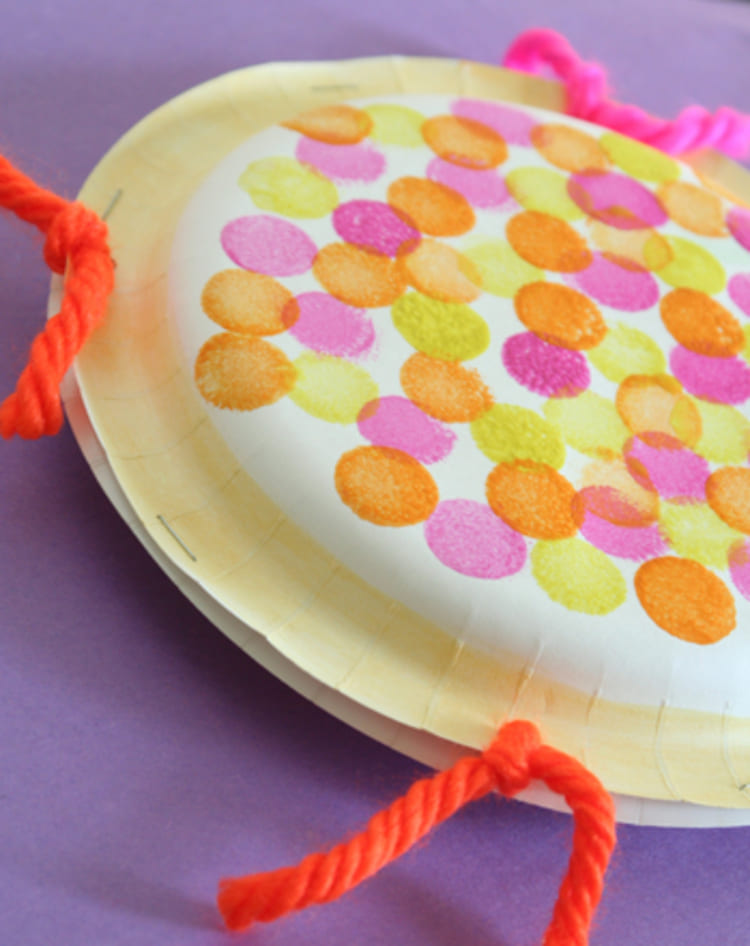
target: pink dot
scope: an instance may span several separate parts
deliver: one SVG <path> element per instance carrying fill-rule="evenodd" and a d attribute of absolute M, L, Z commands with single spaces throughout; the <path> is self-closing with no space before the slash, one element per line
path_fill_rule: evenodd
<path fill-rule="evenodd" d="M 373 182 L 385 171 L 386 160 L 384 155 L 369 143 L 350 145 L 333 145 L 302 136 L 296 148 L 296 156 L 299 161 L 312 166 L 326 176 L 338 182 Z"/>
<path fill-rule="evenodd" d="M 441 502 L 425 526 L 425 535 L 428 546 L 440 561 L 451 569 L 467 576 L 488 579 L 498 579 L 514 574 L 524 567 L 526 559 L 526 545 L 524 539 L 494 514 L 489 507 L 479 502 L 458 499 Z"/>
<path fill-rule="evenodd" d="M 671 351 L 670 362 L 672 373 L 689 393 L 708 401 L 727 404 L 741 404 L 750 397 L 750 367 L 743 361 L 736 357 L 723 358 L 707 356 L 695 353 L 681 346 L 677 346 Z"/>
<path fill-rule="evenodd" d="M 239 217 L 226 225 L 221 232 L 221 245 L 231 260 L 242 268 L 265 275 L 278 276 L 288 276 L 302 274 L 309 270 L 317 252 L 315 245 L 305 232 L 290 222 L 266 215 Z"/>
<path fill-rule="evenodd" d="M 750 317 L 750 274 L 736 274 L 730 280 L 728 286 L 728 291 L 731 299 L 746 316 Z"/>
<path fill-rule="evenodd" d="M 475 120 L 488 126 L 500 134 L 509 144 L 530 145 L 530 132 L 537 123 L 532 117 L 525 113 L 510 107 L 472 99 L 458 99 L 453 104 L 451 110 L 456 116 Z"/>
<path fill-rule="evenodd" d="M 592 297 L 599 303 L 621 311 L 634 312 L 645 310 L 656 304 L 659 298 L 659 287 L 653 276 L 644 270 L 629 269 L 618 264 L 600 254 L 595 254 L 592 263 L 584 270 L 569 276 L 566 281 Z"/>
<path fill-rule="evenodd" d="M 535 393 L 548 397 L 575 397 L 588 387 L 591 379 L 586 358 L 578 351 L 561 348 L 545 342 L 533 333 L 529 332 L 509 337 L 503 345 L 502 359 L 507 371 L 516 381 Z"/>
<path fill-rule="evenodd" d="M 435 158 L 427 167 L 427 177 L 447 186 L 460 193 L 472 206 L 482 209 L 493 209 L 515 204 L 503 180 L 495 170 L 473 170 Z"/>
<path fill-rule="evenodd" d="M 730 231 L 737 242 L 745 249 L 750 251 L 750 211 L 737 207 L 732 208 L 727 217 L 727 224 Z"/>
<path fill-rule="evenodd" d="M 339 235 L 347 242 L 373 252 L 391 256 L 412 251 L 419 243 L 421 236 L 416 228 L 412 227 L 387 204 L 378 201 L 364 200 L 354 200 L 339 206 L 333 213 L 333 225 Z"/>
<path fill-rule="evenodd" d="M 374 343 L 375 334 L 372 322 L 364 313 L 341 302 L 325 293 L 319 292 L 310 292 L 299 295 L 296 299 L 299 307 L 299 317 L 289 331 L 301 343 L 314 351 L 337 356 L 355 358 L 368 352 Z"/>
<path fill-rule="evenodd" d="M 659 226 L 667 220 L 667 215 L 656 197 L 642 184 L 624 175 L 613 173 L 579 173 L 571 176 L 568 182 L 568 194 L 582 210 L 599 221 L 616 228 L 626 230 L 640 229 Z"/>
<path fill-rule="evenodd" d="M 697 502 L 705 499 L 705 485 L 710 473 L 709 465 L 704 459 L 691 451 L 675 438 L 659 432 L 648 432 L 630 439 L 624 447 L 625 462 L 631 475 L 643 488 L 656 492 L 664 499 L 680 503 Z"/>
<path fill-rule="evenodd" d="M 736 588 L 745 599 L 750 599 L 750 540 L 740 540 L 731 547 L 728 557 L 730 574 Z"/>
<path fill-rule="evenodd" d="M 456 439 L 456 434 L 438 421 L 426 415 L 408 399 L 400 396 L 389 396 L 372 401 L 364 406 L 358 418 L 358 428 L 361 434 L 374 445 L 399 449 L 425 464 L 437 462 L 450 454 Z"/>
<path fill-rule="evenodd" d="M 635 561 L 642 561 L 662 554 L 668 549 L 656 525 L 631 527 L 614 524 L 586 510 L 580 530 L 585 539 L 597 548 L 610 555 Z"/>

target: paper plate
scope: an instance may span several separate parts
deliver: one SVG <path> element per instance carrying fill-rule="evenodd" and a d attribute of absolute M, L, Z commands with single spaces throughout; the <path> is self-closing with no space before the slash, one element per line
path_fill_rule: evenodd
<path fill-rule="evenodd" d="M 644 404 L 653 413 L 653 377 L 666 369 L 645 371 L 646 381 L 622 386 L 618 364 L 642 337 L 630 302 L 607 299 L 621 317 L 605 325 L 616 342 L 608 352 L 597 336 L 584 344 L 555 336 L 554 322 L 535 323 L 519 344 L 513 406 L 564 432 L 566 460 L 533 452 L 520 460 L 576 479 L 576 496 L 604 485 L 589 467 L 621 459 L 642 492 L 663 504 L 647 522 L 611 522 L 601 505 L 580 507 L 579 536 L 535 534 L 527 524 L 511 530 L 512 511 L 485 508 L 491 518 L 490 549 L 497 529 L 516 551 L 514 568 L 501 575 L 456 557 L 456 527 L 466 542 L 467 509 L 472 514 L 485 498 L 444 485 L 421 522 L 378 525 L 356 497 L 333 505 L 316 483 L 342 446 L 405 453 L 382 439 L 383 433 L 362 432 L 373 411 L 335 419 L 317 450 L 315 423 L 327 423 L 306 398 L 280 399 L 269 410 L 225 411 L 196 383 L 196 354 L 208 343 L 196 334 L 242 336 L 242 330 L 221 332 L 200 308 L 200 288 L 217 269 L 209 251 L 196 241 L 195 219 L 225 212 L 212 187 L 222 187 L 235 153 L 255 133 L 321 106 L 356 100 L 354 111 L 438 96 L 560 109 L 563 94 L 554 84 L 462 61 L 383 59 L 327 64 L 262 66 L 221 77 L 168 103 L 125 136 L 94 170 L 80 197 L 100 213 L 108 209 L 118 281 L 105 325 L 95 334 L 76 365 L 84 407 L 103 449 L 101 469 L 108 469 L 159 561 L 241 647 L 341 716 L 401 749 L 434 764 L 449 759 L 459 747 L 482 747 L 507 717 L 525 717 L 539 722 L 546 740 L 577 756 L 620 796 L 633 796 L 629 819 L 663 823 L 750 823 L 750 713 L 745 683 L 750 644 L 745 640 L 744 535 L 735 508 L 722 516 L 722 476 L 708 503 L 707 475 L 746 461 L 745 417 L 722 399 L 727 370 L 743 371 L 733 317 L 715 316 L 716 330 L 702 356 L 681 329 L 685 307 L 705 297 L 723 310 L 740 304 L 716 283 L 704 242 L 721 236 L 729 275 L 742 277 L 743 215 L 734 235 L 705 233 L 705 212 L 684 198 L 701 190 L 689 170 L 660 198 L 672 217 L 619 228 L 606 213 L 641 213 L 627 203 L 602 205 L 595 187 L 621 170 L 592 181 L 571 167 L 579 189 L 560 196 L 558 170 L 570 161 L 570 142 L 586 126 L 566 120 L 546 155 L 538 140 L 531 175 L 515 174 L 508 199 L 525 220 L 548 216 L 542 202 L 575 198 L 567 226 L 599 225 L 599 238 L 642 231 L 648 222 L 655 234 L 644 266 L 623 258 L 623 246 L 600 243 L 602 267 L 618 265 L 630 281 L 659 286 L 657 299 L 672 293 L 676 313 L 667 326 L 680 343 L 672 372 L 680 378 L 657 382 L 660 422 L 667 430 L 634 428 Z M 703 620 L 680 637 L 670 597 L 664 606 L 661 572 L 648 585 L 640 568 L 678 559 L 714 601 L 717 632 Z M 620 392 L 622 437 L 609 453 L 588 454 L 568 405 L 604 402 L 603 389 Z M 555 391 L 523 374 L 523 344 L 551 345 L 577 374 Z M 288 220 L 273 204 L 273 186 L 257 176 L 237 190 L 234 219 Z M 561 298 L 582 297 L 581 267 L 554 264 L 521 282 L 552 287 Z M 702 158 L 698 173 L 722 181 L 730 192 L 746 186 L 741 171 L 711 155 Z M 486 419 L 471 432 L 489 472 L 495 463 L 507 472 L 519 458 L 497 455 Z M 676 182 L 672 172 L 632 171 L 642 152 L 624 151 L 632 175 L 653 175 L 634 198 Z M 720 369 L 711 391 L 691 389 L 695 359 L 710 357 Z M 462 144 L 449 123 L 435 148 L 450 173 Z M 491 640 L 484 631 L 497 587 L 507 596 L 497 613 L 500 632 Z M 298 442 L 290 453 L 273 454 L 280 417 Z M 569 591 L 607 573 L 594 606 Z M 666 457 L 686 482 L 659 490 Z M 243 269 L 236 259 L 247 233 L 225 251 L 223 266 Z M 631 530 L 625 556 L 612 537 L 613 525 Z M 405 582 L 389 564 L 405 560 L 416 570 Z M 325 161 L 330 141 L 303 134 Z M 275 149 L 300 132 L 291 127 L 269 140 Z M 350 518 L 351 532 L 330 525 L 327 513 Z M 182 321 L 183 293 L 195 296 L 194 313 Z M 633 555 L 631 542 L 640 528 L 648 548 Z M 239 447 L 249 430 L 258 431 L 254 450 Z M 600 417 L 596 410 L 582 415 L 589 434 Z M 383 300 L 366 311 L 391 320 Z M 546 427 L 534 428 L 533 444 L 544 442 Z M 545 240 L 533 232 L 533 257 Z M 377 199 L 367 188 L 359 188 L 359 199 Z M 654 263 L 665 244 L 671 256 Z"/>

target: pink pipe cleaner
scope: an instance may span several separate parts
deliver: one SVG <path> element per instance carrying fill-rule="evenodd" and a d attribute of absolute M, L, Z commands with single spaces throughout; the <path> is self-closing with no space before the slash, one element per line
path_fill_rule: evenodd
<path fill-rule="evenodd" d="M 681 154 L 701 148 L 713 148 L 733 158 L 741 158 L 750 151 L 750 117 L 727 107 L 721 107 L 713 115 L 701 106 L 688 106 L 672 121 L 658 118 L 635 106 L 620 104 L 608 98 L 606 70 L 597 63 L 583 61 L 563 36 L 551 30 L 539 29 L 522 33 L 510 46 L 503 61 L 505 67 L 519 71 L 536 74 L 551 70 L 566 86 L 567 95 L 566 112 L 571 115 L 615 130 L 671 154 Z"/>

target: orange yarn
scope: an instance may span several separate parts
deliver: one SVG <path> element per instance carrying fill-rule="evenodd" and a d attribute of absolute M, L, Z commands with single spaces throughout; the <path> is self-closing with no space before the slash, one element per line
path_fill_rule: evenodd
<path fill-rule="evenodd" d="M 541 743 L 539 731 L 532 723 L 518 720 L 504 725 L 493 742 L 479 757 L 464 758 L 448 770 L 415 783 L 407 794 L 373 817 L 363 832 L 326 853 L 311 854 L 296 866 L 222 881 L 217 902 L 229 930 L 244 930 L 256 921 L 268 922 L 307 906 L 329 902 L 344 894 L 409 849 L 419 839 L 466 804 L 496 790 L 510 798 L 526 788 L 532 779 L 542 779 L 551 790 L 564 796 L 574 815 L 574 832 L 571 856 L 543 942 L 544 946 L 586 946 L 591 921 L 602 892 L 604 874 L 615 843 L 614 808 L 612 800 L 597 778 L 571 757 Z"/>
<path fill-rule="evenodd" d="M 63 417 L 58 387 L 76 355 L 104 315 L 108 298 L 114 285 L 114 266 L 108 246 L 106 224 L 93 212 L 78 202 L 70 202 L 39 186 L 0 155 L 0 207 L 9 209 L 23 220 L 33 224 L 46 235 L 44 255 L 47 264 L 55 273 L 64 274 L 68 270 L 60 312 L 50 319 L 32 343 L 28 364 L 20 376 L 16 389 L 0 406 L 0 434 L 7 439 L 16 434 L 28 440 L 59 432 Z"/>

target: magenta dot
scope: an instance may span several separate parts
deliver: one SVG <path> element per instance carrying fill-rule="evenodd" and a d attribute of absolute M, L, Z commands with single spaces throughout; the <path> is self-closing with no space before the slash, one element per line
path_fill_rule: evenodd
<path fill-rule="evenodd" d="M 711 470 L 706 460 L 689 450 L 675 438 L 663 433 L 649 432 L 630 438 L 624 449 L 624 458 L 630 474 L 642 487 L 657 492 L 663 499 L 680 503 L 697 502 L 705 500 L 705 485 Z"/>
<path fill-rule="evenodd" d="M 483 123 L 497 132 L 510 144 L 529 145 L 531 130 L 537 123 L 531 116 L 514 108 L 474 99 L 458 99 L 453 103 L 451 110 L 454 115 Z"/>
<path fill-rule="evenodd" d="M 746 316 L 750 317 L 750 274 L 736 274 L 730 280 L 728 286 L 728 291 L 731 299 Z"/>
<path fill-rule="evenodd" d="M 495 209 L 516 204 L 501 177 L 495 170 L 473 170 L 435 158 L 427 167 L 427 178 L 447 186 L 460 193 L 472 206 L 482 209 Z"/>
<path fill-rule="evenodd" d="M 727 224 L 730 231 L 737 242 L 746 250 L 750 251 L 750 211 L 734 206 L 727 216 Z"/>
<path fill-rule="evenodd" d="M 364 406 L 358 418 L 358 428 L 361 434 L 374 445 L 395 448 L 407 453 L 422 463 L 429 464 L 443 459 L 450 453 L 456 440 L 456 434 L 443 424 L 427 415 L 408 399 L 400 396 L 389 396 L 372 401 Z"/>
<path fill-rule="evenodd" d="M 643 561 L 662 554 L 668 549 L 656 525 L 633 527 L 613 524 L 587 510 L 580 528 L 581 533 L 586 540 L 597 548 L 609 555 L 634 561 Z"/>
<path fill-rule="evenodd" d="M 592 263 L 584 270 L 566 277 L 566 281 L 589 295 L 601 304 L 621 311 L 634 312 L 645 310 L 656 304 L 659 298 L 659 287 L 653 276 L 648 271 L 630 269 L 620 265 L 600 254 L 595 254 Z"/>
<path fill-rule="evenodd" d="M 309 270 L 317 252 L 315 245 L 305 232 L 290 222 L 266 215 L 240 217 L 226 225 L 221 232 L 221 245 L 231 260 L 242 268 L 265 275 L 278 276 L 288 276 L 302 274 Z"/>
<path fill-rule="evenodd" d="M 393 256 L 413 250 L 422 238 L 419 232 L 412 227 L 387 204 L 378 201 L 362 200 L 354 200 L 339 206 L 333 213 L 333 224 L 337 233 L 347 242 L 371 251 L 389 256 Z"/>
<path fill-rule="evenodd" d="M 653 193 L 640 183 L 623 175 L 609 172 L 605 173 L 580 173 L 571 176 L 568 182 L 568 194 L 582 210 L 599 221 L 618 229 L 629 230 L 659 226 L 667 220 L 667 214 Z"/>
<path fill-rule="evenodd" d="M 437 558 L 449 568 L 467 576 L 488 579 L 498 579 L 514 574 L 524 567 L 526 560 L 526 545 L 524 539 L 495 515 L 489 507 L 479 502 L 458 499 L 441 502 L 425 525 L 425 536 L 428 545 Z"/>
<path fill-rule="evenodd" d="M 546 397 L 575 397 L 588 387 L 591 379 L 587 362 L 581 352 L 555 346 L 544 341 L 533 333 L 529 332 L 509 337 L 503 345 L 502 358 L 505 368 L 514 379 L 529 390 Z"/>
<path fill-rule="evenodd" d="M 302 136 L 296 148 L 296 157 L 300 162 L 310 165 L 323 174 L 339 182 L 372 182 L 381 176 L 386 166 L 386 157 L 370 143 L 364 143 L 352 145 L 333 145 Z"/>
<path fill-rule="evenodd" d="M 356 358 L 365 354 L 371 349 L 376 337 L 372 322 L 364 313 L 341 302 L 325 293 L 319 292 L 310 292 L 299 295 L 296 299 L 299 307 L 299 317 L 289 331 L 300 343 L 317 352 L 344 357 Z"/>
<path fill-rule="evenodd" d="M 730 574 L 736 588 L 745 599 L 750 599 L 750 540 L 740 540 L 731 547 L 728 557 Z"/>
<path fill-rule="evenodd" d="M 723 358 L 701 355 L 677 345 L 670 354 L 670 365 L 673 374 L 688 392 L 705 400 L 727 404 L 741 404 L 750 397 L 750 367 L 743 361 L 736 357 Z"/>

